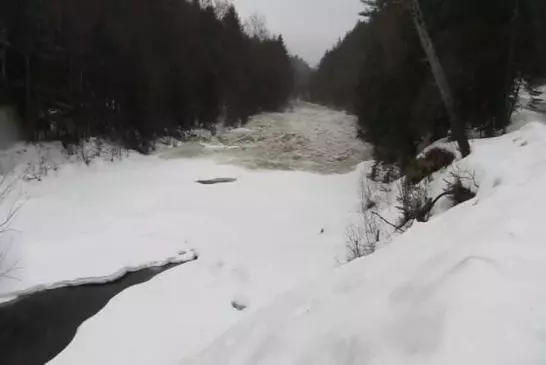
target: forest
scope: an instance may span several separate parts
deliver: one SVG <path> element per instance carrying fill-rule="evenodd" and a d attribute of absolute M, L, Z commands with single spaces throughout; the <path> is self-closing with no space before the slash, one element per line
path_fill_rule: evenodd
<path fill-rule="evenodd" d="M 362 0 L 361 21 L 324 55 L 316 69 L 312 70 L 303 59 L 289 54 L 282 36 L 272 35 L 255 19 L 254 29 L 246 29 L 233 6 L 214 6 L 212 2 L 196 0 L 82 0 L 77 3 L 67 0 L 0 0 L 0 104 L 15 109 L 22 138 L 29 141 L 61 140 L 66 146 L 93 137 L 99 137 L 145 153 L 153 148 L 153 141 L 162 136 L 179 136 L 193 128 L 213 128 L 219 122 L 229 126 L 243 124 L 255 113 L 281 110 L 292 97 L 352 112 L 358 116 L 361 137 L 373 145 L 375 160 L 403 165 L 431 141 L 453 135 L 453 113 L 464 131 L 491 137 L 503 131 L 517 105 L 517 94 L 524 89 L 533 94 L 546 77 L 546 44 L 540 37 L 546 33 L 546 3 L 540 0 Z M 453 107 L 447 107 L 416 26 L 412 5 L 419 4 L 423 21 L 450 91 Z"/>
<path fill-rule="evenodd" d="M 233 6 L 214 7 L 212 3 L 196 0 L 28 0 L 0 0 L 0 104 L 14 109 L 18 117 L 18 128 L 23 138 L 29 141 L 61 140 L 65 146 L 92 137 L 102 138 L 145 153 L 151 149 L 153 140 L 162 136 L 178 136 L 190 128 L 212 128 L 219 120 L 229 126 L 245 123 L 251 114 L 280 109 L 288 100 L 293 88 L 294 77 L 290 58 L 282 37 L 265 34 L 251 35 L 244 31 L 242 22 Z"/>
<path fill-rule="evenodd" d="M 546 43 L 542 38 L 546 31 L 546 2 L 539 0 L 363 0 L 362 20 L 324 56 L 310 82 L 311 101 L 350 111 L 357 114 L 362 137 L 373 144 L 375 160 L 404 166 L 424 146 L 437 139 L 453 135 L 450 118 L 415 23 L 414 6 L 418 6 L 423 21 L 453 97 L 453 109 L 467 134 L 472 131 L 483 136 L 493 136 L 504 131 L 517 104 L 517 94 L 524 89 L 533 94 L 537 85 L 542 84 L 546 74 Z"/>

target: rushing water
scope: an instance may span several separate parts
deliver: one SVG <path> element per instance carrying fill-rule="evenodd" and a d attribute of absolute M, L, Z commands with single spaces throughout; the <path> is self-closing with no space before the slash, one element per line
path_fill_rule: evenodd
<path fill-rule="evenodd" d="M 164 151 L 162 155 L 165 158 L 185 158 L 206 157 L 215 159 L 219 162 L 233 164 L 253 169 L 295 170 L 328 174 L 345 173 L 353 170 L 357 164 L 370 158 L 371 148 L 357 138 L 356 118 L 343 112 L 334 111 L 323 107 L 303 103 L 284 113 L 270 113 L 256 116 L 243 128 L 234 129 L 219 133 L 215 136 L 185 143 L 178 147 Z"/>

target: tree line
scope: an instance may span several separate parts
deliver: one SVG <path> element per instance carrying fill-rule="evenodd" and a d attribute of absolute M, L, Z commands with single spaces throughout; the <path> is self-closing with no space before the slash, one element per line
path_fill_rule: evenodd
<path fill-rule="evenodd" d="M 358 115 L 362 136 L 374 145 L 375 158 L 379 161 L 404 165 L 419 151 L 420 147 L 435 139 L 450 136 L 458 140 L 455 126 L 461 125 L 460 136 L 464 146 L 464 133 L 471 128 L 485 136 L 492 136 L 505 129 L 515 108 L 519 91 L 523 88 L 532 90 L 546 78 L 546 44 L 542 38 L 546 31 L 546 2 L 538 0 L 362 0 L 364 4 L 363 19 L 333 48 L 325 54 L 311 80 L 311 97 L 313 101 L 350 110 Z M 463 154 L 468 152 L 463 145 Z"/>
<path fill-rule="evenodd" d="M 281 36 L 258 36 L 246 34 L 234 6 L 219 7 L 195 0 L 0 0 L 0 104 L 15 107 L 19 118 L 19 127 L 25 138 L 32 141 L 61 140 L 68 145 L 90 137 L 106 138 L 141 151 L 149 151 L 153 140 L 161 136 L 176 135 L 193 127 L 210 128 L 220 120 L 231 126 L 246 122 L 251 114 L 282 108 L 293 90 L 294 77 L 290 58 Z"/>

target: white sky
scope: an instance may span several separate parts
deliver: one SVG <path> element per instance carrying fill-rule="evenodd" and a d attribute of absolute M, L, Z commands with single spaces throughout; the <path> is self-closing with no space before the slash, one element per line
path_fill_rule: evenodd
<path fill-rule="evenodd" d="M 282 34 L 290 52 L 299 55 L 312 65 L 316 65 L 326 50 L 330 48 L 349 30 L 354 26 L 359 18 L 358 13 L 364 8 L 359 0 L 232 0 L 236 7 L 243 21 L 250 15 L 257 13 L 265 17 L 268 29 L 273 33 Z"/>

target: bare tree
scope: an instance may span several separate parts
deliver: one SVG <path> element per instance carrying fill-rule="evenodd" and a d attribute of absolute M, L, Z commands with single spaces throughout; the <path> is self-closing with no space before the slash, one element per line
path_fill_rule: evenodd
<path fill-rule="evenodd" d="M 412 17 L 420 39 L 423 48 L 425 52 L 438 88 L 449 116 L 453 135 L 458 144 L 462 155 L 465 157 L 470 154 L 470 147 L 463 122 L 457 110 L 452 90 L 448 82 L 447 77 L 438 57 L 437 53 L 429 33 L 420 5 L 419 0 L 409 0 Z"/>
<path fill-rule="evenodd" d="M 345 232 L 345 238 L 347 254 L 347 261 L 351 261 L 361 257 L 370 255 L 374 253 L 381 237 L 380 227 L 377 220 L 377 216 L 373 210 L 377 205 L 373 198 L 373 193 L 372 182 L 365 173 L 361 176 L 360 207 L 360 222 L 350 225 Z"/>
<path fill-rule="evenodd" d="M 244 29 L 247 34 L 252 37 L 260 40 L 264 40 L 270 38 L 270 34 L 267 28 L 265 18 L 256 13 L 249 16 L 246 20 L 244 24 Z"/>
<path fill-rule="evenodd" d="M 15 197 L 14 190 L 16 181 L 11 175 L 2 175 L 0 178 L 0 207 L 2 210 L 2 215 L 0 219 L 0 279 L 12 277 L 11 275 L 16 268 L 16 263 L 9 263 L 7 259 L 7 249 L 5 245 L 5 239 L 6 235 L 10 230 L 10 224 L 19 211 L 22 205 L 19 200 Z"/>
<path fill-rule="evenodd" d="M 358 258 L 373 254 L 376 250 L 377 245 L 380 240 L 380 229 L 375 215 L 370 211 L 366 211 L 361 214 L 362 220 L 360 224 L 355 224 L 351 225 L 346 229 L 345 236 L 347 255 L 347 261 L 352 261 Z"/>
<path fill-rule="evenodd" d="M 231 6 L 233 6 L 233 1 L 231 0 L 202 0 L 201 4 L 206 6 L 209 5 L 214 7 L 215 11 L 216 14 L 218 18 L 223 18 L 226 14 Z"/>

